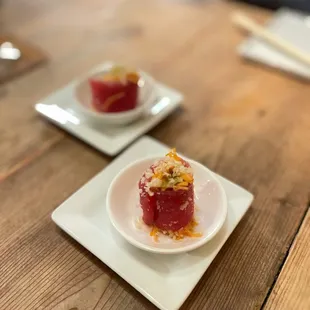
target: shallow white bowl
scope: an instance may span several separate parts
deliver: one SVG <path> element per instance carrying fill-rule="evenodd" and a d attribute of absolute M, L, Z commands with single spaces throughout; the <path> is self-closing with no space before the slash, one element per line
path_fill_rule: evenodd
<path fill-rule="evenodd" d="M 202 165 L 192 160 L 188 160 L 193 169 L 194 175 L 195 203 L 197 207 L 195 211 L 195 217 L 199 223 L 196 230 L 204 235 L 199 238 L 186 238 L 179 241 L 175 241 L 168 237 L 163 235 L 159 235 L 159 241 L 156 243 L 150 235 L 151 228 L 143 223 L 141 219 L 142 211 L 139 202 L 138 182 L 145 170 L 153 164 L 158 158 L 153 157 L 136 161 L 119 172 L 114 179 L 109 188 L 106 201 L 108 214 L 111 222 L 117 231 L 131 244 L 139 248 L 153 253 L 172 254 L 191 251 L 203 245 L 215 236 L 222 226 L 225 220 L 227 213 L 227 200 L 225 192 L 223 188 L 212 172 Z"/>
<path fill-rule="evenodd" d="M 156 89 L 156 85 L 153 79 L 147 74 L 139 70 L 140 79 L 138 83 L 139 87 L 138 99 L 138 103 L 136 108 L 132 110 L 123 112 L 111 113 L 98 112 L 92 107 L 91 102 L 92 98 L 91 89 L 89 83 L 89 78 L 94 78 L 108 72 L 111 68 L 106 68 L 95 73 L 83 79 L 77 83 L 75 90 L 75 97 L 77 100 L 75 101 L 77 109 L 82 113 L 89 119 L 98 123 L 109 125 L 125 125 L 133 122 L 145 114 L 147 114 L 151 107 L 154 103 L 156 99 L 157 94 Z"/>

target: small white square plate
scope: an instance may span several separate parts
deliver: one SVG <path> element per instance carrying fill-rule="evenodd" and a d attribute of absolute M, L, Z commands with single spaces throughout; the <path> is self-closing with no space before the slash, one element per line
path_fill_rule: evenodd
<path fill-rule="evenodd" d="M 296 75 L 303 78 L 310 79 L 310 68 L 301 62 L 283 53 L 274 47 L 269 45 L 269 44 L 260 40 L 255 37 L 251 37 L 239 46 L 238 52 L 242 56 L 248 59 L 256 61 L 267 65 L 271 67 L 279 69 L 288 73 Z M 298 48 L 306 53 L 310 53 L 310 17 L 302 13 L 284 8 L 277 11 L 266 27 L 269 30 L 273 33 L 291 43 Z"/>
<path fill-rule="evenodd" d="M 53 212 L 52 217 L 55 223 L 112 269 L 159 308 L 167 310 L 178 309 L 186 299 L 211 263 L 227 239 L 248 209 L 253 199 L 252 194 L 222 177 L 217 176 L 225 189 L 229 203 L 227 218 L 221 230 L 209 243 L 198 249 L 185 254 L 169 255 L 152 254 L 136 248 L 123 239 L 111 225 L 107 214 L 105 202 L 107 190 L 114 176 L 127 165 L 137 159 L 152 155 L 164 155 L 169 148 L 148 137 L 143 137 L 122 154 L 101 172 L 80 189 Z"/>
<path fill-rule="evenodd" d="M 177 91 L 166 86 L 158 82 L 156 84 L 158 95 L 158 100 L 151 110 L 152 115 L 142 118 L 131 124 L 126 126 L 112 127 L 103 127 L 90 122 L 82 113 L 76 110 L 75 98 L 74 94 L 75 88 L 80 79 L 78 79 L 52 94 L 35 105 L 35 110 L 55 124 L 106 154 L 113 156 L 118 153 L 134 140 L 148 131 L 175 110 L 180 104 L 183 99 L 182 94 Z M 86 76 L 88 76 L 98 71 L 103 70 L 111 66 L 111 62 L 107 62 L 91 70 Z"/>

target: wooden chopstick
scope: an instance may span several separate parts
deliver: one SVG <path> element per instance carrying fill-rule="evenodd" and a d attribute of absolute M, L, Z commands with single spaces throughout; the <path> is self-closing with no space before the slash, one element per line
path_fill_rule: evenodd
<path fill-rule="evenodd" d="M 268 30 L 258 24 L 253 20 L 247 16 L 242 13 L 233 13 L 232 20 L 235 25 L 257 37 L 262 39 L 279 50 L 295 59 L 300 61 L 305 64 L 310 66 L 310 55 L 302 51 L 289 42 L 274 34 Z"/>

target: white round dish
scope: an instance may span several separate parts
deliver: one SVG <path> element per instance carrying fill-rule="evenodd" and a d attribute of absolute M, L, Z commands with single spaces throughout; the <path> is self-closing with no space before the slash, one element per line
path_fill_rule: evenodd
<path fill-rule="evenodd" d="M 150 235 L 151 227 L 144 224 L 141 218 L 142 214 L 142 210 L 139 204 L 139 200 L 138 183 L 145 170 L 153 164 L 160 157 L 153 157 L 136 161 L 122 170 L 116 175 L 109 188 L 106 199 L 108 215 L 112 224 L 119 233 L 131 244 L 139 248 L 153 253 L 172 254 L 191 251 L 203 245 L 215 236 L 223 225 L 227 214 L 227 200 L 225 192 L 223 188 L 212 172 L 202 165 L 192 160 L 188 160 L 193 169 L 194 177 L 195 205 L 197 206 L 195 212 L 195 218 L 199 223 L 195 231 L 202 233 L 202 237 L 198 238 L 187 238 L 177 241 L 173 240 L 167 236 L 161 235 L 156 243 Z"/>
<path fill-rule="evenodd" d="M 82 113 L 89 119 L 93 121 L 100 122 L 101 124 L 112 125 L 125 125 L 135 121 L 136 120 L 146 114 L 151 107 L 154 103 L 157 95 L 156 90 L 156 86 L 154 80 L 148 75 L 142 71 L 138 71 L 140 78 L 138 84 L 139 88 L 138 99 L 138 104 L 136 108 L 132 110 L 123 112 L 112 113 L 108 113 L 98 112 L 92 107 L 91 102 L 92 97 L 91 93 L 91 89 L 89 83 L 89 79 L 94 77 L 101 76 L 109 71 L 109 68 L 102 70 L 97 72 L 92 75 L 85 78 L 77 83 L 75 90 L 75 104 L 77 105 L 77 109 Z"/>

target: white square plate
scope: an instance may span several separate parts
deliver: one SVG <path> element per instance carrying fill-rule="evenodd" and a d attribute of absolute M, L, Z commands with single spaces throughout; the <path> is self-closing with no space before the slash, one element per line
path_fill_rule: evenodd
<path fill-rule="evenodd" d="M 211 263 L 227 239 L 248 209 L 253 199 L 252 194 L 222 177 L 218 176 L 226 192 L 229 204 L 227 218 L 221 230 L 209 243 L 198 249 L 185 254 L 171 255 L 152 254 L 136 248 L 123 239 L 111 225 L 107 214 L 105 202 L 107 189 L 113 178 L 122 168 L 137 159 L 152 155 L 163 155 L 168 151 L 168 147 L 148 137 L 143 137 L 116 159 L 108 166 L 73 195 L 53 212 L 52 217 L 55 223 L 112 269 L 159 308 L 167 310 L 178 309 L 186 299 Z"/>
<path fill-rule="evenodd" d="M 241 44 L 238 50 L 239 54 L 244 57 L 267 65 L 271 67 L 279 69 L 291 74 L 299 76 L 303 78 L 310 79 L 310 68 L 301 62 L 283 53 L 274 47 L 254 37 L 252 37 Z M 280 9 L 273 17 L 266 27 L 269 30 L 273 33 L 289 42 L 301 50 L 307 53 L 310 53 L 310 17 L 305 15 L 302 13 L 287 9 Z"/>
<path fill-rule="evenodd" d="M 101 127 L 88 121 L 85 116 L 75 109 L 76 106 L 75 101 L 74 91 L 77 84 L 80 80 L 78 79 L 52 94 L 35 105 L 35 110 L 55 124 L 101 151 L 109 155 L 113 156 L 118 153 L 134 140 L 148 131 L 156 125 L 176 109 L 180 104 L 183 99 L 182 94 L 177 91 L 157 82 L 156 83 L 158 94 L 158 102 L 152 108 L 152 115 L 143 118 L 127 126 L 111 127 Z M 106 63 L 91 70 L 87 75 L 88 76 L 97 71 L 99 71 L 111 66 L 111 63 Z"/>

